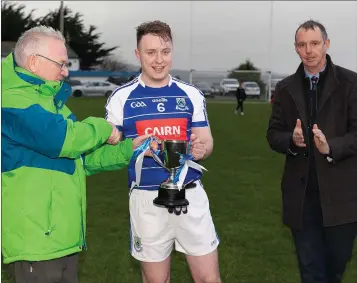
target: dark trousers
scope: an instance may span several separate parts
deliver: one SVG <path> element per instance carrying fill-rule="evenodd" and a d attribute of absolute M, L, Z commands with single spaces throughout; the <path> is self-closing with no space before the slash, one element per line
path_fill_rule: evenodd
<path fill-rule="evenodd" d="M 71 255 L 56 259 L 44 261 L 29 262 L 27 261 L 19 261 L 14 263 L 15 277 L 16 283 L 78 283 L 78 254 Z"/>
<path fill-rule="evenodd" d="M 238 104 L 236 108 L 236 110 L 237 112 L 240 108 L 242 113 L 243 111 L 244 113 L 243 106 L 243 102 L 245 101 L 241 100 L 238 100 Z"/>
<path fill-rule="evenodd" d="M 340 283 L 348 261 L 351 259 L 353 249 L 354 241 L 357 235 L 357 222 L 331 227 L 324 227 L 319 191 L 309 191 L 305 199 L 303 217 L 303 226 L 301 230 L 292 230 L 299 266 L 302 283 Z"/>

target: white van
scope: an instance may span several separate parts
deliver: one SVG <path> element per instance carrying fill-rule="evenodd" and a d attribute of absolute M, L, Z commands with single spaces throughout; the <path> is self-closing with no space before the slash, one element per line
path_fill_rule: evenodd
<path fill-rule="evenodd" d="M 221 80 L 220 85 L 224 91 L 224 93 L 223 95 L 233 94 L 233 95 L 235 94 L 238 87 L 239 87 L 239 83 L 237 79 L 231 78 L 226 78 Z"/>
<path fill-rule="evenodd" d="M 258 98 L 259 100 L 261 92 L 259 85 L 258 86 L 257 82 L 251 81 L 247 81 L 249 82 L 244 82 L 242 83 L 242 87 L 243 87 L 248 98 L 249 97 L 254 98 Z"/>

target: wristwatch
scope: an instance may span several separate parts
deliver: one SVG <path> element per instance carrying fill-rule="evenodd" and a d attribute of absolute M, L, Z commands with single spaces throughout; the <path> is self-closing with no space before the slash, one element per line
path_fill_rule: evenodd
<path fill-rule="evenodd" d="M 326 159 L 328 162 L 329 163 L 333 163 L 334 161 L 335 160 L 331 157 L 327 155 L 326 158 Z"/>
<path fill-rule="evenodd" d="M 334 163 L 334 160 L 331 153 L 331 148 L 329 153 L 325 155 L 325 157 L 328 163 Z"/>

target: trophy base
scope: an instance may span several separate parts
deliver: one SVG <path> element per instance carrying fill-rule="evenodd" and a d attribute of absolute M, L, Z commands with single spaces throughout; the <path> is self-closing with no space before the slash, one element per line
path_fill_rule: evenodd
<path fill-rule="evenodd" d="M 168 209 L 169 213 L 173 213 L 174 211 L 176 215 L 177 215 L 181 214 L 181 210 L 185 215 L 187 212 L 187 206 L 189 205 L 189 201 L 185 198 L 185 190 L 184 188 L 180 190 L 176 189 L 171 186 L 166 186 L 169 184 L 165 184 L 165 185 L 160 187 L 158 191 L 158 197 L 155 198 L 153 202 L 156 205 L 161 207 L 165 207 Z M 171 184 L 174 186 L 176 185 Z"/>

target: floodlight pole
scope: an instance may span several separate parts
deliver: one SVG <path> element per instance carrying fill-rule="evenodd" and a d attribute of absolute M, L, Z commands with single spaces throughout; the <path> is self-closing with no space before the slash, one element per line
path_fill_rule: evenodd
<path fill-rule="evenodd" d="M 194 72 L 192 64 L 192 43 L 193 33 L 192 29 L 193 15 L 192 8 L 193 4 L 191 0 L 189 3 L 189 27 L 190 31 L 189 36 L 190 36 L 189 41 L 189 64 L 190 68 L 189 75 L 189 83 L 192 84 L 193 80 L 193 72 Z"/>
<path fill-rule="evenodd" d="M 63 36 L 64 34 L 64 14 L 63 1 L 60 1 L 60 6 L 59 17 L 60 15 L 59 19 L 60 17 L 59 22 L 60 20 L 59 25 L 59 29 Z"/>
<path fill-rule="evenodd" d="M 270 1 L 270 16 L 269 35 L 269 49 L 268 53 L 269 63 L 269 73 L 268 91 L 266 99 L 268 101 L 270 101 L 271 97 L 271 93 L 272 77 L 272 47 L 273 29 L 273 13 L 274 1 Z"/>

